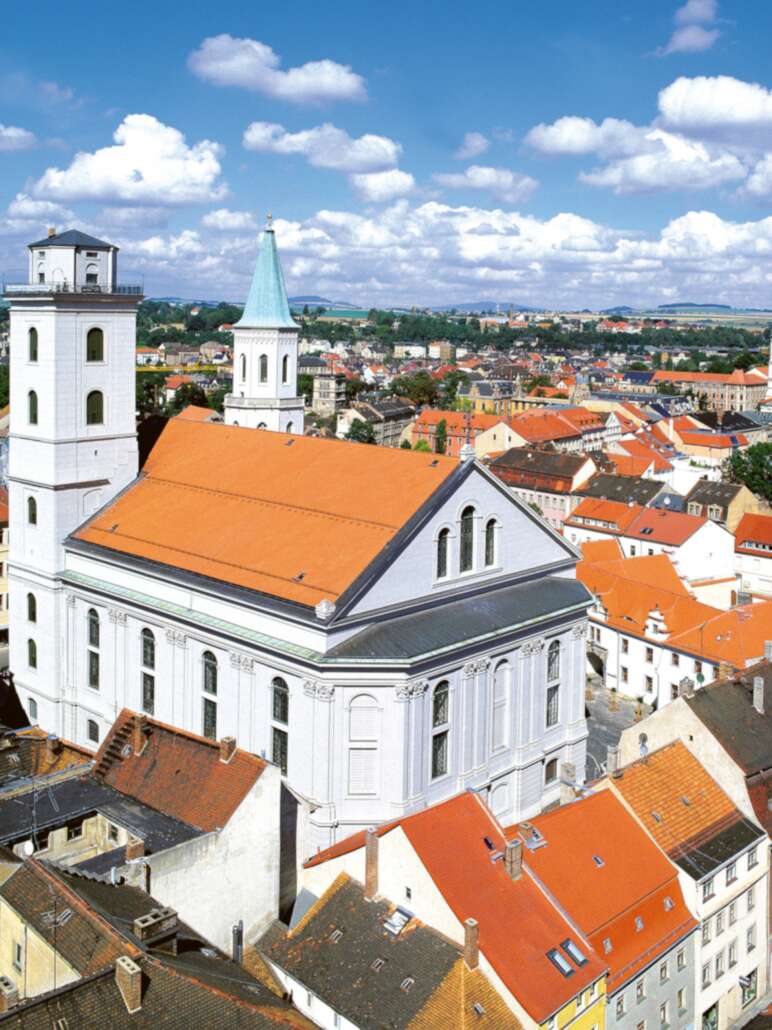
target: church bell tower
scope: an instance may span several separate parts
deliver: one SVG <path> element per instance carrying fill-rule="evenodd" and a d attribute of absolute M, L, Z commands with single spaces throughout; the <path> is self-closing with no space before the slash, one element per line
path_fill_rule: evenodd
<path fill-rule="evenodd" d="M 303 434 L 303 398 L 297 396 L 298 327 L 291 315 L 270 215 L 261 239 L 256 266 L 242 317 L 233 329 L 234 341 L 233 392 L 225 397 L 224 414 L 226 424 L 298 434 Z"/>

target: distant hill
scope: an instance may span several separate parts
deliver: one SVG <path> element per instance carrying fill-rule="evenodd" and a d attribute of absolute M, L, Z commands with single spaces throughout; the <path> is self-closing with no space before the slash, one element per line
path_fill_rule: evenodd
<path fill-rule="evenodd" d="M 440 313 L 455 310 L 468 313 L 486 313 L 491 312 L 506 315 L 510 307 L 515 311 L 524 311 L 528 312 L 542 310 L 509 301 L 496 301 L 488 300 L 477 302 L 462 302 L 430 307 L 431 311 Z"/>
<path fill-rule="evenodd" d="M 145 299 L 156 302 L 162 302 L 176 305 L 185 306 L 191 305 L 194 306 L 215 308 L 222 304 L 232 304 L 235 302 L 206 300 L 167 296 L 157 297 L 153 296 Z"/>
<path fill-rule="evenodd" d="M 731 311 L 735 309 L 730 305 L 711 303 L 679 302 L 659 305 L 657 310 L 666 311 L 691 310 L 697 309 L 702 310 L 712 310 Z"/>
<path fill-rule="evenodd" d="M 635 309 L 629 306 L 623 305 L 604 309 L 599 314 L 608 315 L 629 315 L 634 313 Z"/>
<path fill-rule="evenodd" d="M 335 301 L 315 295 L 302 295 L 288 298 L 289 303 L 294 306 L 301 305 L 308 305 L 321 306 L 329 308 L 342 309 L 350 308 L 352 309 L 359 308 L 359 306 L 345 301 Z"/>

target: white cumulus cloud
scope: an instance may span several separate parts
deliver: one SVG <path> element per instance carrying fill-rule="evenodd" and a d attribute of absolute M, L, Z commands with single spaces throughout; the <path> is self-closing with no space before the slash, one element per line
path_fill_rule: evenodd
<path fill-rule="evenodd" d="M 667 56 L 674 53 L 697 53 L 710 49 L 721 35 L 720 30 L 713 26 L 717 19 L 717 0 L 687 0 L 687 2 L 677 9 L 674 16 L 676 27 L 666 45 L 658 50 L 659 56 Z"/>
<path fill-rule="evenodd" d="M 247 211 L 232 211 L 225 208 L 221 208 L 209 212 L 202 217 L 201 224 L 206 228 L 221 232 L 254 231 L 257 227 L 253 214 Z"/>
<path fill-rule="evenodd" d="M 352 101 L 366 99 L 365 80 L 348 66 L 326 59 L 319 60 L 282 70 L 280 58 L 269 45 L 250 38 L 235 38 L 227 34 L 221 34 L 204 40 L 198 49 L 189 54 L 188 66 L 197 77 L 220 86 L 237 86 L 258 92 L 271 97 L 296 103 L 318 103 L 328 101 Z"/>
<path fill-rule="evenodd" d="M 35 145 L 36 141 L 36 137 L 31 131 L 18 127 L 5 125 L 0 122 L 0 151 L 13 151 L 27 149 Z"/>
<path fill-rule="evenodd" d="M 485 152 L 489 147 L 490 143 L 485 135 L 476 131 L 466 132 L 460 147 L 455 152 L 454 157 L 459 160 L 466 160 L 474 158 Z"/>
<path fill-rule="evenodd" d="M 48 201 L 35 199 L 24 193 L 18 193 L 8 206 L 7 213 L 11 218 L 27 219 L 39 221 L 57 219 L 61 222 L 66 221 L 73 221 L 76 217 L 74 213 L 61 205 Z"/>
<path fill-rule="evenodd" d="M 227 187 L 220 181 L 222 146 L 207 139 L 189 146 L 181 132 L 146 114 L 130 114 L 113 133 L 114 144 L 91 153 L 78 152 L 67 169 L 48 168 L 32 188 L 34 196 L 58 201 L 93 200 L 118 204 L 170 206 L 216 200 L 227 194 Z"/>
<path fill-rule="evenodd" d="M 541 153 L 552 155 L 581 155 L 595 153 L 605 156 L 623 156 L 639 151 L 647 131 L 625 120 L 609 117 L 598 123 L 589 117 L 563 116 L 551 124 L 541 123 L 530 130 L 525 137 L 525 142 Z"/>
<path fill-rule="evenodd" d="M 528 199 L 538 187 L 538 182 L 533 178 L 502 168 L 472 165 L 462 173 L 436 173 L 433 177 L 436 182 L 445 187 L 453 189 L 464 189 L 484 190 L 505 203 L 519 203 Z"/>
<path fill-rule="evenodd" d="M 407 195 L 414 190 L 415 184 L 414 178 L 411 174 L 398 169 L 391 169 L 386 171 L 370 173 L 356 173 L 349 176 L 349 181 L 358 194 L 366 201 L 373 202 L 383 202 Z"/>
<path fill-rule="evenodd" d="M 759 142 L 772 142 L 772 91 L 757 83 L 753 83 L 722 75 L 716 76 L 680 77 L 659 92 L 658 103 L 661 119 L 669 128 L 689 135 L 749 145 Z"/>
<path fill-rule="evenodd" d="M 387 137 L 367 133 L 354 139 L 347 132 L 329 123 L 293 133 L 278 124 L 258 121 L 250 124 L 244 132 L 243 143 L 245 148 L 255 151 L 289 155 L 302 155 L 313 166 L 333 169 L 346 172 L 374 172 L 393 168 L 397 163 L 401 150 L 401 145 Z"/>

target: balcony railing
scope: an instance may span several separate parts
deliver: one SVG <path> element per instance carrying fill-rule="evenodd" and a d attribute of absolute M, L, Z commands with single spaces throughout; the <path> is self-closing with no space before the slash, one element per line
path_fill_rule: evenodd
<path fill-rule="evenodd" d="M 3 281 L 3 293 L 7 296 L 32 295 L 86 294 L 103 295 L 117 295 L 142 296 L 144 289 L 142 284 L 103 284 L 87 282 L 75 283 L 63 281 L 36 283 L 14 283 Z"/>

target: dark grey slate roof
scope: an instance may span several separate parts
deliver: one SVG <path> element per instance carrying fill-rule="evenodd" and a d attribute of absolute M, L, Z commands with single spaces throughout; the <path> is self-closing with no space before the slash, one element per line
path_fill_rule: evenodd
<path fill-rule="evenodd" d="M 29 248 L 58 247 L 87 247 L 97 249 L 118 249 L 113 244 L 97 239 L 78 230 L 68 230 L 28 245 Z"/>
<path fill-rule="evenodd" d="M 646 506 L 662 491 L 662 484 L 656 481 L 624 476 L 618 476 L 607 474 L 598 474 L 576 492 L 581 495 L 592 498 L 613 500 L 625 503 L 633 503 Z"/>
<path fill-rule="evenodd" d="M 511 448 L 491 462 L 491 470 L 495 472 L 497 468 L 523 470 L 555 476 L 572 477 L 578 472 L 587 461 L 587 455 L 532 448 Z"/>
<path fill-rule="evenodd" d="M 713 482 L 706 480 L 699 480 L 692 488 L 686 496 L 687 504 L 691 502 L 706 505 L 718 505 L 725 509 L 742 489 L 742 485 L 723 482 Z"/>
<path fill-rule="evenodd" d="M 707 840 L 700 839 L 697 845 L 684 854 L 679 854 L 677 848 L 670 851 L 670 858 L 691 877 L 698 880 L 709 875 L 740 852 L 762 838 L 766 839 L 765 832 L 746 818 L 739 818 L 728 826 L 721 829 Z"/>
<path fill-rule="evenodd" d="M 339 658 L 379 658 L 408 659 L 494 634 L 525 623 L 570 609 L 585 610 L 592 602 L 592 596 L 583 584 L 573 578 L 545 577 L 531 582 L 505 587 L 475 597 L 448 603 L 418 614 L 403 616 L 368 628 L 332 649 L 329 656 Z"/>

